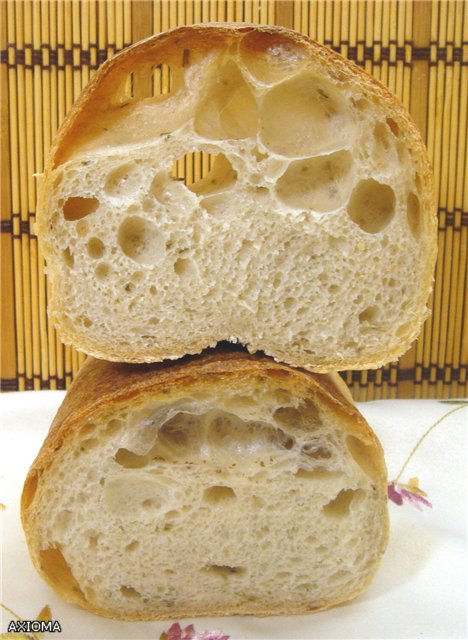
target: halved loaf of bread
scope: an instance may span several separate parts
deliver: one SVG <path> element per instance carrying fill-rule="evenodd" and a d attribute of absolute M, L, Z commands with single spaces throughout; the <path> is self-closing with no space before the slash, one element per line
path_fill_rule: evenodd
<path fill-rule="evenodd" d="M 32 559 L 41 576 L 64 598 L 102 615 L 131 620 L 241 614 L 267 615 L 303 613 L 323 609 L 356 596 L 371 582 L 387 542 L 386 470 L 380 444 L 336 378 L 293 369 L 267 358 L 240 353 L 213 353 L 176 363 L 142 367 L 88 360 L 74 382 L 27 477 L 22 498 L 22 519 Z"/>
<path fill-rule="evenodd" d="M 204 25 L 175 29 L 136 44 L 105 63 L 83 93 L 61 128 L 47 164 L 38 215 L 38 233 L 47 264 L 51 293 L 48 310 L 64 341 L 89 354 L 112 361 L 153 362 L 196 353 L 223 340 L 242 343 L 252 352 L 261 350 L 281 361 L 319 371 L 376 367 L 398 357 L 415 339 L 426 316 L 436 250 L 435 210 L 428 161 L 420 136 L 405 110 L 383 86 L 344 58 L 294 32 L 274 27 L 237 25 Z"/>

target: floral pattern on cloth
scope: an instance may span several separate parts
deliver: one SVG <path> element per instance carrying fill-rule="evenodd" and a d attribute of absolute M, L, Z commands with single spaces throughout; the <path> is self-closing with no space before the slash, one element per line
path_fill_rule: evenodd
<path fill-rule="evenodd" d="M 169 629 L 161 634 L 160 640 L 229 640 L 230 636 L 223 634 L 223 632 L 219 630 L 210 631 L 196 632 L 193 624 L 183 628 L 176 622 L 169 627 Z"/>
<path fill-rule="evenodd" d="M 406 503 L 412 505 L 421 512 L 423 505 L 432 508 L 432 505 L 427 498 L 427 494 L 419 487 L 419 480 L 415 477 L 410 478 L 407 484 L 400 482 L 400 478 L 405 470 L 408 464 L 422 443 L 431 432 L 436 427 L 448 416 L 460 410 L 468 405 L 468 401 L 462 400 L 449 400 L 445 401 L 441 400 L 442 404 L 456 405 L 453 409 L 449 411 L 428 428 L 418 441 L 406 459 L 396 479 L 388 483 L 387 488 L 388 499 L 398 506 L 402 506 Z"/>
<path fill-rule="evenodd" d="M 388 498 L 394 503 L 400 506 L 406 503 L 411 504 L 420 511 L 422 511 L 422 505 L 432 508 L 432 504 L 426 499 L 427 494 L 419 488 L 419 482 L 417 478 L 410 478 L 408 484 L 393 481 L 388 484 L 387 490 Z"/>

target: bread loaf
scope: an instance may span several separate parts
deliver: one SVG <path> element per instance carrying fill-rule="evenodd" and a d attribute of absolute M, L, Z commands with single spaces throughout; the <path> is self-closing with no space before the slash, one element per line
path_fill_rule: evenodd
<path fill-rule="evenodd" d="M 252 352 L 261 350 L 278 360 L 317 371 L 372 368 L 399 357 L 415 339 L 426 316 L 436 251 L 435 209 L 429 164 L 419 133 L 402 106 L 380 83 L 336 53 L 292 31 L 272 26 L 208 25 L 180 28 L 144 40 L 108 60 L 97 72 L 61 127 L 48 161 L 41 192 L 37 229 L 47 266 L 50 287 L 49 312 L 64 341 L 89 354 L 112 361 L 153 362 L 196 353 L 223 340 L 240 342 Z M 162 78 L 167 80 L 170 91 L 157 96 Z"/>
<path fill-rule="evenodd" d="M 213 353 L 176 363 L 143 366 L 113 364 L 89 359 L 76 378 L 27 477 L 22 498 L 22 519 L 32 559 L 41 576 L 64 598 L 102 615 L 131 620 L 241 614 L 267 615 L 304 613 L 323 609 L 357 596 L 368 584 L 376 571 L 387 541 L 386 470 L 379 441 L 353 405 L 337 377 L 315 374 L 275 363 L 272 359 L 240 353 Z"/>

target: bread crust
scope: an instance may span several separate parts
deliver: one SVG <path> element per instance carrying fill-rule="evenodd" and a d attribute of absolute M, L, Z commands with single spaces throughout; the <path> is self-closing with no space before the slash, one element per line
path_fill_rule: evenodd
<path fill-rule="evenodd" d="M 434 190 L 430 165 L 425 147 L 417 128 L 402 105 L 382 84 L 359 67 L 328 48 L 296 32 L 277 26 L 228 23 L 212 23 L 177 28 L 145 39 L 127 48 L 105 62 L 84 90 L 60 128 L 47 160 L 41 192 L 39 197 L 37 230 L 46 260 L 48 256 L 46 217 L 47 202 L 53 189 L 51 174 L 55 167 L 65 161 L 84 138 L 91 137 L 102 124 L 107 109 L 114 108 L 112 97 L 132 68 L 159 58 L 169 60 L 183 49 L 191 49 L 199 53 L 226 46 L 247 33 L 254 31 L 260 35 L 277 36 L 279 42 L 285 40 L 301 46 L 335 79 L 355 82 L 377 100 L 385 104 L 387 112 L 402 132 L 402 136 L 416 166 L 422 182 L 421 197 L 426 226 L 423 241 L 427 257 L 425 272 L 420 274 L 422 297 L 428 300 L 432 290 L 434 268 L 437 250 L 437 220 Z M 161 345 L 153 345 L 150 353 L 134 354 L 130 348 L 99 344 L 90 334 L 85 341 L 72 326 L 67 326 L 59 319 L 59 302 L 51 298 L 50 313 L 64 342 L 94 357 L 123 362 L 152 362 L 179 358 L 187 353 L 196 354 L 212 344 L 201 344 L 195 335 L 174 346 L 169 352 Z M 317 372 L 376 368 L 396 359 L 406 351 L 417 336 L 424 320 L 429 315 L 426 309 L 421 308 L 420 314 L 409 322 L 400 338 L 401 342 L 394 348 L 381 350 L 370 357 L 349 359 L 343 357 L 323 363 L 308 359 L 304 353 L 302 361 L 291 362 L 287 352 L 276 347 L 269 350 L 265 345 L 265 352 L 279 360 Z"/>
<path fill-rule="evenodd" d="M 72 577 L 64 584 L 48 574 L 42 566 L 34 516 L 34 499 L 41 477 L 56 458 L 59 450 L 70 444 L 76 431 L 90 420 L 107 420 L 123 405 L 132 404 L 136 406 L 181 390 L 185 393 L 192 388 L 211 389 L 229 380 L 229 384 L 235 385 L 237 381 L 254 380 L 260 378 L 281 380 L 281 386 L 297 397 L 306 397 L 313 392 L 331 412 L 338 415 L 348 433 L 357 437 L 365 444 L 371 458 L 373 481 L 382 500 L 382 528 L 381 547 L 376 555 L 380 560 L 388 540 L 388 516 L 386 506 L 386 468 L 382 448 L 377 438 L 350 399 L 348 393 L 333 376 L 320 375 L 279 364 L 265 356 L 254 356 L 241 352 L 227 352 L 215 350 L 201 356 L 184 358 L 181 362 L 138 366 L 105 362 L 89 358 L 80 371 L 67 394 L 52 424 L 48 435 L 26 478 L 21 501 L 21 517 L 32 560 L 40 574 L 61 597 L 68 601 L 76 603 L 100 615 L 128 620 L 164 619 L 164 616 L 128 615 L 124 612 L 109 611 L 98 608 L 87 600 Z M 323 601 L 312 608 L 294 606 L 280 610 L 258 610 L 247 611 L 238 607 L 229 610 L 171 611 L 171 617 L 180 618 L 196 616 L 218 616 L 238 614 L 271 615 L 292 615 L 325 609 L 339 603 Z M 371 576 L 345 599 L 350 600 L 367 587 Z"/>

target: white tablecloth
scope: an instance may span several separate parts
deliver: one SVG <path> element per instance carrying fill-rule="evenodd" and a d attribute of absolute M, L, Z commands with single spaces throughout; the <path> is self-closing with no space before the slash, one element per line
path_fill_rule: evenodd
<path fill-rule="evenodd" d="M 362 595 L 350 603 L 319 614 L 286 618 L 263 618 L 246 617 L 190 620 L 198 630 L 221 628 L 232 640 L 341 639 L 466 638 L 466 617 L 467 595 L 466 585 L 467 429 L 468 411 L 464 408 L 448 418 L 429 435 L 410 464 L 402 482 L 416 475 L 434 507 L 421 513 L 409 505 L 399 507 L 390 503 L 391 527 L 390 542 L 381 568 L 371 587 Z M 101 618 L 61 601 L 37 575 L 29 558 L 19 518 L 19 500 L 25 475 L 41 444 L 64 393 L 57 391 L 7 393 L 0 396 L 3 430 L 1 438 L 1 501 L 7 507 L 3 510 L 2 577 L 2 602 L 24 619 L 34 619 L 45 604 L 51 605 L 52 619 L 61 621 L 62 633 L 42 636 L 59 639 L 157 639 L 170 623 L 127 623 Z M 390 480 L 395 477 L 407 455 L 426 428 L 454 406 L 436 401 L 373 401 L 358 406 L 384 445 Z M 2 631 L 6 631 L 11 615 L 3 610 Z"/>

